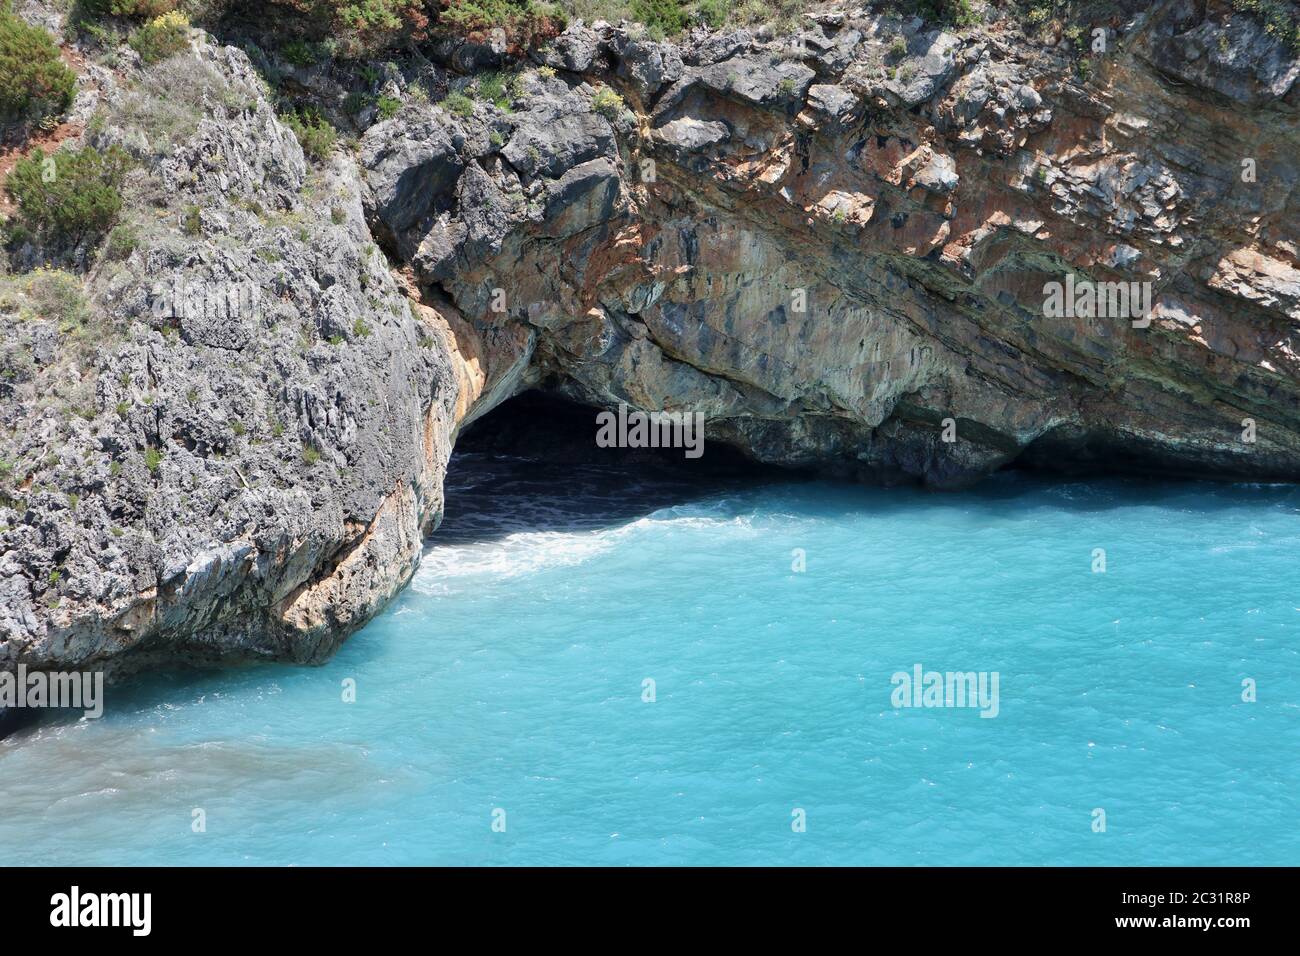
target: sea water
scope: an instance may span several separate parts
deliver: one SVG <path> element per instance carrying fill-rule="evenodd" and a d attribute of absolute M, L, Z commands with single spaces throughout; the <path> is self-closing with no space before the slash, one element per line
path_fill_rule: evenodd
<path fill-rule="evenodd" d="M 322 668 L 276 666 L 157 676 L 110 690 L 101 720 L 50 719 L 0 742 L 0 864 L 1295 864 L 1300 857 L 1300 498 L 1296 487 L 1096 481 L 1059 483 L 1009 474 L 955 495 L 795 481 L 691 488 L 577 467 L 556 475 L 537 462 L 467 455 L 454 460 L 447 515 L 409 589 Z M 916 669 L 998 675 L 997 716 L 969 707 L 896 707 L 894 676 Z"/>

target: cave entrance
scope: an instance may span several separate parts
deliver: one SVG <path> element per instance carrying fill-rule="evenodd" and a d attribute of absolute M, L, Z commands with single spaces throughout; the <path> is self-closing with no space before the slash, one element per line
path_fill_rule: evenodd
<path fill-rule="evenodd" d="M 467 427 L 456 440 L 445 483 L 444 519 L 431 543 L 453 543 L 525 531 L 572 531 L 604 527 L 644 516 L 656 510 L 717 494 L 747 490 L 773 481 L 793 479 L 790 472 L 757 463 L 722 442 L 706 440 L 700 457 L 688 458 L 683 447 L 601 447 L 597 442 L 601 410 L 548 393 L 527 391 L 506 401 Z"/>

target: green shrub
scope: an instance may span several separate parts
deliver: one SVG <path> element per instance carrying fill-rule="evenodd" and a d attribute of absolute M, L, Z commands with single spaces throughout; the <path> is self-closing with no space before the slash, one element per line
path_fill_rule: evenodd
<path fill-rule="evenodd" d="M 593 110 L 612 121 L 616 120 L 622 112 L 625 105 L 623 99 L 612 89 L 608 87 L 602 87 L 591 97 L 591 106 Z"/>
<path fill-rule="evenodd" d="M 927 20 L 941 23 L 960 28 L 972 27 L 981 23 L 981 17 L 974 11 L 969 0 L 911 0 L 903 6 L 907 12 L 916 14 Z"/>
<path fill-rule="evenodd" d="M 646 25 L 654 36 L 672 36 L 682 32 L 687 22 L 686 14 L 678 0 L 632 0 L 630 7 L 632 18 Z"/>
<path fill-rule="evenodd" d="M 58 150 L 49 156 L 39 151 L 18 161 L 5 184 L 5 189 L 19 207 L 22 224 L 40 237 L 77 242 L 87 236 L 102 232 L 112 225 L 123 203 L 119 188 L 129 162 L 129 156 L 121 147 L 113 146 L 103 153 L 89 146 L 78 150 Z"/>
<path fill-rule="evenodd" d="M 305 67 L 315 64 L 318 60 L 317 51 L 309 44 L 300 40 L 294 40 L 283 45 L 280 49 L 281 55 L 290 63 L 296 66 Z"/>
<path fill-rule="evenodd" d="M 464 117 L 472 116 L 474 109 L 474 103 L 469 97 L 462 93 L 452 92 L 439 104 L 452 113 Z"/>
<path fill-rule="evenodd" d="M 77 0 L 74 15 L 84 20 L 93 17 L 120 16 L 146 20 L 153 19 L 175 10 L 178 5 L 177 0 Z"/>
<path fill-rule="evenodd" d="M 430 0 L 264 0 L 259 4 L 247 4 L 249 8 L 270 7 L 263 15 L 274 19 L 280 13 L 273 8 L 278 7 L 310 30 L 319 30 L 327 34 L 320 53 L 329 58 L 337 56 L 352 58 L 393 45 L 403 38 L 424 39 L 430 20 L 425 8 L 436 8 L 439 4 Z"/>
<path fill-rule="evenodd" d="M 311 466 L 315 464 L 319 461 L 321 456 L 319 450 L 310 445 L 305 445 L 302 451 L 302 459 L 306 465 Z"/>
<path fill-rule="evenodd" d="M 72 102 L 75 86 L 75 75 L 61 60 L 57 46 L 45 30 L 27 24 L 9 12 L 7 6 L 0 7 L 0 122 L 29 118 L 35 119 L 60 113 Z"/>
<path fill-rule="evenodd" d="M 120 15 L 125 15 L 143 19 L 153 19 L 176 10 L 179 4 L 177 0 L 112 0 L 114 12 Z"/>
<path fill-rule="evenodd" d="M 145 465 L 151 473 L 156 473 L 161 463 L 163 456 L 160 450 L 152 446 L 145 448 L 144 457 L 144 461 Z"/>
<path fill-rule="evenodd" d="M 513 101 L 521 94 L 521 81 L 519 75 L 502 72 L 490 72 L 479 78 L 477 86 L 478 98 L 495 106 L 505 112 L 513 112 Z"/>
<path fill-rule="evenodd" d="M 127 225 L 118 225 L 113 228 L 107 239 L 106 252 L 110 259 L 121 261 L 127 259 L 138 245 L 138 234 L 136 229 Z"/>
<path fill-rule="evenodd" d="M 504 73 L 499 72 L 488 72 L 478 78 L 476 86 L 477 98 L 484 102 L 500 105 L 500 101 L 505 101 L 509 105 L 506 99 L 506 86 Z"/>
<path fill-rule="evenodd" d="M 695 5 L 695 14 L 698 19 L 711 28 L 718 29 L 725 25 L 730 16 L 732 3 L 728 0 L 699 0 Z"/>
<path fill-rule="evenodd" d="M 402 105 L 401 101 L 395 98 L 386 96 L 380 96 L 376 101 L 376 107 L 380 120 L 387 120 L 398 113 Z"/>
<path fill-rule="evenodd" d="M 337 133 L 318 111 L 312 108 L 303 108 L 298 111 L 282 115 L 281 119 L 296 135 L 305 153 L 310 157 L 317 160 L 323 160 L 330 154 L 337 140 Z"/>
<path fill-rule="evenodd" d="M 423 12 L 424 0 L 324 0 L 324 5 L 335 24 L 362 34 L 412 29 L 419 32 L 428 21 Z"/>
<path fill-rule="evenodd" d="M 141 57 L 147 65 L 158 62 L 189 49 L 189 21 L 186 15 L 178 11 L 172 11 L 152 19 L 132 32 L 128 39 L 128 43 Z"/>
<path fill-rule="evenodd" d="M 556 6 L 534 0 L 445 0 L 444 8 L 439 11 L 436 24 L 443 32 L 472 33 L 498 27 L 505 29 L 512 39 L 524 40 L 536 33 L 550 31 L 559 32 L 563 27 L 565 17 Z"/>

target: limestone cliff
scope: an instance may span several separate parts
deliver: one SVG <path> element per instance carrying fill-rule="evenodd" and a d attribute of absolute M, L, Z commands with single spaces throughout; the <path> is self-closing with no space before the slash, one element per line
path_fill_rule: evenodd
<path fill-rule="evenodd" d="M 376 231 L 395 258 L 410 263 L 431 301 L 453 307 L 484 343 L 498 343 L 493 369 L 592 403 L 705 411 L 711 438 L 737 445 L 763 461 L 819 468 L 875 481 L 914 480 L 941 487 L 965 484 L 1017 460 L 1064 468 L 1095 466 L 1202 475 L 1294 479 L 1300 472 L 1296 151 L 1296 55 L 1255 21 L 1224 4 L 1135 4 L 1083 35 L 1105 49 L 1082 58 L 1074 44 L 1030 41 L 1011 23 L 954 34 L 913 19 L 860 11 L 823 13 L 794 37 L 700 34 L 680 46 L 639 38 L 635 28 L 577 24 L 535 57 L 544 70 L 525 73 L 513 113 L 482 105 L 463 118 L 436 107 L 412 108 L 365 133 L 362 156 Z M 1145 285 L 1150 313 L 1050 315 L 1044 288 L 1050 282 Z M 599 108 L 606 85 L 628 106 Z"/>
<path fill-rule="evenodd" d="M 708 437 L 764 461 L 868 480 L 959 487 L 1012 463 L 1262 479 L 1300 477 L 1300 269 L 1297 265 L 1297 55 L 1260 22 L 1226 2 L 1109 3 L 1111 14 L 1072 38 L 1035 32 L 1007 17 L 959 31 L 885 11 L 827 6 L 795 33 L 696 31 L 677 42 L 654 42 L 633 24 L 579 23 L 521 55 L 493 36 L 438 45 L 376 71 L 372 91 L 403 104 L 392 117 L 357 120 L 358 146 L 308 164 L 243 52 L 194 32 L 192 51 L 150 71 L 87 69 L 71 120 L 86 143 L 124 146 L 137 160 L 128 185 L 142 237 L 125 258 L 96 260 L 84 275 L 90 310 L 107 319 L 90 342 L 40 314 L 42 275 L 8 275 L 0 438 L 0 666 L 133 666 L 237 659 L 321 660 L 405 583 L 441 510 L 441 482 L 456 432 L 511 395 L 536 386 L 593 405 L 704 412 Z M 1047 308 L 1048 284 L 1149 283 L 1150 311 Z M 282 67 L 296 88 L 338 116 L 349 87 L 327 67 Z M 510 75 L 495 102 L 473 98 L 489 69 Z"/>
<path fill-rule="evenodd" d="M 293 133 L 281 124 L 245 54 L 195 33 L 192 51 L 141 74 L 92 69 L 83 77 L 78 109 L 97 115 L 80 134 L 89 145 L 126 147 L 136 164 L 124 188 L 136 245 L 121 261 L 107 254 L 87 273 L 81 315 L 45 313 L 67 274 L 45 269 L 4 277 L 5 374 L 0 380 L 0 457 L 8 464 L 0 507 L 0 665 L 130 667 L 252 658 L 320 662 L 404 584 L 418 562 L 424 534 L 441 515 L 442 486 L 460 389 L 450 350 L 404 295 L 364 222 L 357 166 L 342 152 L 310 167 Z"/>

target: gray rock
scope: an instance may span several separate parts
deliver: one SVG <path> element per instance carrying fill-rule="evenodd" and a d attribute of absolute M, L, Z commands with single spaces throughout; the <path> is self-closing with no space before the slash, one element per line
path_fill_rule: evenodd
<path fill-rule="evenodd" d="M 702 121 L 687 116 L 665 124 L 654 131 L 657 138 L 666 144 L 686 152 L 697 152 L 726 141 L 731 136 L 726 124 L 720 121 Z"/>
<path fill-rule="evenodd" d="M 339 153 L 314 170 L 310 191 L 305 160 L 294 135 L 279 123 L 243 53 L 196 37 L 195 48 L 106 93 L 100 143 L 123 142 L 145 132 L 134 184 L 159 206 L 127 260 L 87 277 L 85 328 L 73 334 L 38 325 L 32 354 L 48 362 L 12 382 L 0 409 L 0 459 L 15 463 L 23 480 L 0 479 L 0 667 L 101 668 L 115 675 L 154 665 L 242 660 L 321 661 L 401 587 L 418 561 L 423 530 L 437 522 L 458 387 L 446 350 L 424 333 L 365 228 L 357 166 Z M 180 141 L 158 149 L 155 129 L 131 125 L 159 115 L 173 117 Z M 198 231 L 179 228 L 191 208 L 200 210 Z M 0 314 L 0 329 L 9 340 L 10 320 Z"/>
<path fill-rule="evenodd" d="M 930 192 L 940 195 L 947 195 L 953 192 L 960 183 L 953 158 L 940 153 L 934 153 L 929 161 L 914 174 L 915 183 Z"/>
<path fill-rule="evenodd" d="M 553 237 L 568 237 L 608 220 L 613 216 L 621 188 L 621 180 L 617 169 L 611 161 L 602 158 L 585 163 L 568 170 L 556 181 L 548 186 L 544 226 L 544 232 Z"/>
<path fill-rule="evenodd" d="M 539 108 L 521 116 L 514 133 L 501 153 L 525 177 L 541 176 L 557 178 L 570 168 L 601 156 L 612 157 L 616 152 L 613 130 L 605 118 L 595 113 L 558 113 L 552 109 Z"/>
<path fill-rule="evenodd" d="M 930 99 L 946 82 L 952 75 L 956 67 L 956 52 L 961 45 L 961 40 L 953 34 L 935 31 L 912 41 L 908 48 L 913 51 L 920 45 L 921 55 L 907 58 L 898 66 L 896 78 L 886 83 L 885 87 L 902 107 L 910 107 Z"/>
<path fill-rule="evenodd" d="M 618 52 L 619 58 L 617 75 L 628 81 L 643 101 L 649 101 L 664 85 L 676 82 L 683 74 L 683 60 L 676 47 L 670 44 L 662 44 L 644 40 L 633 39 L 622 45 Z"/>
<path fill-rule="evenodd" d="M 1242 104 L 1258 106 L 1286 97 L 1300 75 L 1300 58 L 1282 38 L 1270 35 L 1261 19 L 1244 11 L 1233 11 L 1224 23 L 1209 15 L 1203 6 L 1183 2 L 1170 5 L 1165 14 L 1140 37 L 1136 51 L 1153 65 L 1185 82 L 1213 91 Z"/>
<path fill-rule="evenodd" d="M 699 31 L 692 33 L 688 44 L 682 52 L 684 62 L 689 65 L 709 65 L 721 62 L 748 50 L 753 45 L 753 36 L 747 29 L 721 32 Z"/>
<path fill-rule="evenodd" d="M 583 73 L 591 69 L 596 57 L 600 53 L 601 38 L 596 32 L 589 28 L 579 19 L 570 24 L 565 31 L 553 40 L 551 44 L 534 54 L 535 58 L 546 65 L 571 72 Z"/>
<path fill-rule="evenodd" d="M 787 60 L 772 62 L 763 57 L 739 57 L 727 61 L 700 68 L 697 76 L 700 83 L 716 92 L 735 97 L 758 106 L 769 107 L 781 105 L 790 108 L 800 105 L 815 77 L 814 71 L 801 63 Z"/>
<path fill-rule="evenodd" d="M 428 215 L 446 208 L 450 203 L 450 195 L 465 165 L 439 112 L 427 110 L 414 121 L 408 116 L 387 121 L 371 128 L 363 139 L 361 160 L 371 204 L 379 216 L 396 235 L 412 228 Z"/>
<path fill-rule="evenodd" d="M 808 106 L 835 122 L 848 123 L 859 106 L 858 97 L 849 90 L 839 86 L 827 84 L 814 84 L 808 90 Z"/>

